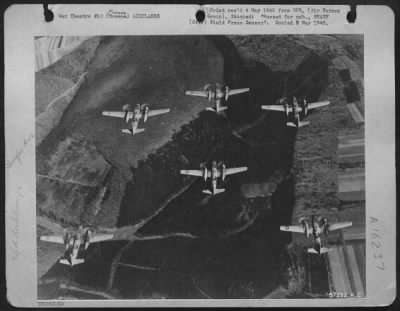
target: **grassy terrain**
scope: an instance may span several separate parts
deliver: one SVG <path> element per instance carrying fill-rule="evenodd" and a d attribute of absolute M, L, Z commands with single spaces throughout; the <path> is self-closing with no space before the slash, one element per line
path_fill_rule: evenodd
<path fill-rule="evenodd" d="M 71 52 L 55 63 L 43 69 L 35 74 L 35 105 L 36 127 L 36 146 L 38 146 L 42 141 L 58 124 L 65 110 L 69 105 L 83 81 L 83 75 L 87 67 L 94 55 L 96 49 L 101 39 L 97 36 L 84 42 Z"/>
<path fill-rule="evenodd" d="M 254 36 L 228 36 L 234 43 L 243 59 L 251 59 L 263 62 L 267 66 L 274 71 L 280 71 L 289 72 L 295 70 L 309 53 L 310 50 L 301 46 L 288 39 L 292 36 L 288 35 L 277 36 L 275 35 L 264 35 L 260 36 L 256 35 Z"/>
<path fill-rule="evenodd" d="M 310 126 L 302 128 L 298 133 L 295 145 L 294 162 L 292 173 L 295 179 L 295 203 L 293 208 L 292 223 L 297 223 L 299 217 L 314 214 L 325 215 L 334 222 L 341 207 L 338 195 L 338 174 L 340 170 L 337 158 L 338 134 L 349 134 L 363 126 L 357 125 L 352 118 L 346 106 L 347 100 L 344 87 L 343 78 L 334 63 L 338 59 L 343 62 L 344 66 L 350 65 L 351 75 L 359 81 L 363 79 L 359 74 L 363 72 L 362 67 L 363 58 L 362 41 L 358 36 L 351 38 L 347 37 L 328 45 L 330 52 L 323 54 L 329 63 L 326 89 L 321 93 L 321 99 L 331 101 L 330 105 L 309 115 L 306 120 L 311 122 Z M 326 268 L 319 261 L 306 264 L 298 264 L 306 267 L 306 275 L 300 273 L 294 274 L 301 288 L 306 288 L 309 284 L 309 274 L 318 271 L 326 274 Z M 292 248 L 288 252 L 305 247 L 312 246 L 300 235 L 293 234 Z M 326 284 L 321 284 L 312 291 L 326 296 Z M 361 97 L 360 106 L 363 107 L 363 82 L 357 84 Z M 309 37 L 303 44 L 314 47 L 317 45 L 315 38 L 313 43 Z M 333 234 L 328 241 L 333 245 L 335 240 L 339 240 L 338 235 Z M 332 43 L 332 38 L 323 35 L 321 42 Z M 292 282 L 293 276 L 288 276 L 288 285 Z M 314 282 L 321 279 L 314 277 Z"/>
<path fill-rule="evenodd" d="M 84 68 L 87 73 L 85 81 L 64 113 L 59 123 L 37 148 L 37 162 L 38 174 L 45 176 L 38 179 L 38 209 L 51 217 L 55 221 L 60 221 L 57 215 L 76 225 L 89 219 L 91 223 L 114 227 L 119 213 L 119 206 L 124 194 L 126 182 L 132 178 L 131 167 L 167 142 L 180 127 L 194 117 L 209 104 L 201 99 L 184 96 L 184 89 L 202 89 L 205 83 L 222 80 L 222 59 L 219 53 L 208 41 L 201 37 L 192 37 L 188 40 L 178 37 L 163 38 L 159 37 L 105 37 L 98 45 L 95 52 L 88 48 L 95 43 L 89 40 L 83 44 L 75 57 L 68 55 L 47 69 L 47 73 L 64 75 L 72 78 L 82 73 Z M 153 109 L 168 107 L 172 110 L 170 114 L 149 119 L 145 126 L 146 131 L 134 137 L 122 134 L 120 129 L 126 126 L 120 119 L 104 118 L 101 114 L 101 110 L 120 110 L 125 103 L 133 104 L 147 102 Z M 68 210 L 74 211 L 71 215 L 68 220 Z M 61 202 L 63 197 L 69 199 Z M 196 74 L 191 74 L 192 69 Z"/>
<path fill-rule="evenodd" d="M 35 115 L 36 117 L 46 110 L 49 103 L 55 98 L 59 96 L 73 86 L 73 82 L 66 78 L 41 72 L 37 72 L 35 75 Z"/>
<path fill-rule="evenodd" d="M 311 122 L 310 126 L 303 128 L 299 132 L 295 147 L 295 162 L 293 170 L 294 177 L 298 180 L 296 190 L 296 203 L 293 215 L 293 222 L 302 214 L 309 214 L 313 212 L 322 213 L 337 210 L 339 203 L 337 195 L 338 188 L 337 181 L 338 167 L 337 158 L 338 132 L 342 133 L 351 132 L 353 128 L 358 128 L 347 109 L 346 104 L 347 104 L 340 77 L 336 69 L 330 65 L 328 78 L 329 84 L 321 96 L 332 104 L 312 114 L 306 118 Z"/>
<path fill-rule="evenodd" d="M 84 73 L 87 67 L 93 59 L 95 52 L 102 39 L 101 37 L 93 37 L 93 38 L 86 40 L 70 53 L 66 55 L 55 63 L 41 70 L 40 73 L 46 75 L 65 78 L 75 83 L 79 80 L 80 76 Z"/>

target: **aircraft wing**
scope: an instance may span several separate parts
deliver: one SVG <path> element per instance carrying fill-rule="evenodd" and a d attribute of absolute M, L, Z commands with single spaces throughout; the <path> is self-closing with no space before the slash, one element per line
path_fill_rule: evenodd
<path fill-rule="evenodd" d="M 207 97 L 207 93 L 204 91 L 186 91 L 185 94 L 188 95 L 194 96 Z"/>
<path fill-rule="evenodd" d="M 292 225 L 288 226 L 280 226 L 280 230 L 283 231 L 293 232 L 298 233 L 304 233 L 304 228 L 301 226 L 297 226 Z"/>
<path fill-rule="evenodd" d="M 103 110 L 102 115 L 107 116 L 113 117 L 124 118 L 125 116 L 125 112 L 121 111 L 104 111 Z"/>
<path fill-rule="evenodd" d="M 262 105 L 261 108 L 265 110 L 269 110 L 285 112 L 285 109 L 283 105 Z M 291 107 L 289 107 L 289 111 L 291 111 Z"/>
<path fill-rule="evenodd" d="M 42 236 L 41 235 L 40 240 L 54 243 L 63 244 L 64 244 L 64 237 L 60 235 L 59 236 L 55 236 L 55 235 L 53 236 Z"/>
<path fill-rule="evenodd" d="M 203 171 L 201 170 L 181 170 L 180 173 L 184 175 L 188 175 L 193 176 L 202 177 L 203 175 Z"/>
<path fill-rule="evenodd" d="M 92 237 L 90 239 L 90 243 L 94 243 L 103 241 L 112 239 L 113 238 L 113 234 L 107 234 L 99 233 L 97 234 L 96 234 Z"/>
<path fill-rule="evenodd" d="M 329 105 L 331 103 L 328 101 L 322 101 L 320 102 L 309 103 L 308 105 L 308 108 L 309 110 L 325 106 Z"/>
<path fill-rule="evenodd" d="M 170 109 L 168 108 L 166 109 L 150 110 L 148 113 L 148 117 L 154 116 L 170 112 Z"/>
<path fill-rule="evenodd" d="M 352 222 L 340 222 L 342 223 L 338 223 L 330 224 L 329 227 L 329 231 L 332 231 L 341 229 L 352 226 Z"/>
<path fill-rule="evenodd" d="M 249 88 L 244 88 L 240 89 L 235 89 L 229 90 L 229 95 L 231 95 L 229 96 L 234 95 L 247 92 L 249 91 Z"/>
<path fill-rule="evenodd" d="M 242 172 L 247 171 L 248 168 L 246 167 L 237 167 L 235 168 L 227 168 L 225 171 L 225 175 L 230 175 Z"/>

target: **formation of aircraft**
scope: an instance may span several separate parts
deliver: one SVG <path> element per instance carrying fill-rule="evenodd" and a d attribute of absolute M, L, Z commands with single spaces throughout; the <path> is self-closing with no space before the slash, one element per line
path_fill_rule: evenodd
<path fill-rule="evenodd" d="M 207 84 L 202 91 L 186 91 L 185 93 L 186 95 L 203 97 L 208 99 L 208 101 L 215 100 L 215 106 L 206 108 L 206 110 L 211 111 L 217 113 L 224 111 L 229 108 L 226 106 L 222 106 L 221 103 L 222 100 L 227 101 L 230 96 L 239 94 L 247 92 L 251 89 L 248 88 L 234 89 L 231 90 L 227 85 L 223 86 L 217 82 L 214 89 L 213 89 L 210 84 Z"/>
<path fill-rule="evenodd" d="M 226 168 L 226 166 L 223 162 L 218 165 L 216 161 L 212 161 L 212 165 L 210 170 L 207 169 L 206 165 L 201 165 L 201 170 L 182 170 L 179 172 L 183 175 L 187 175 L 199 177 L 203 177 L 205 182 L 209 177 L 211 180 L 211 190 L 205 189 L 201 192 L 208 194 L 214 195 L 225 192 L 225 189 L 221 188 L 217 188 L 217 179 L 220 178 L 224 181 L 226 176 L 242 172 L 247 171 L 248 168 L 246 167 Z"/>
<path fill-rule="evenodd" d="M 85 245 L 84 246 L 85 251 L 89 247 L 90 243 L 94 243 L 109 240 L 113 238 L 113 234 L 106 234 L 94 233 L 91 229 L 80 226 L 76 232 L 71 232 L 65 229 L 62 235 L 57 235 L 41 236 L 40 240 L 53 243 L 64 244 L 65 248 L 64 256 L 60 259 L 60 263 L 63 264 L 73 266 L 79 264 L 84 263 L 84 258 L 78 258 L 78 256 L 81 245 Z"/>
<path fill-rule="evenodd" d="M 329 105 L 331 103 L 328 101 L 323 101 L 319 102 L 307 103 L 306 99 L 303 99 L 302 104 L 299 104 L 296 97 L 293 97 L 291 102 L 288 102 L 287 98 L 282 98 L 279 105 L 262 105 L 261 108 L 265 110 L 270 110 L 282 112 L 285 112 L 288 119 L 285 125 L 292 127 L 296 127 L 298 128 L 309 124 L 309 121 L 300 121 L 300 113 L 302 113 L 306 116 L 309 110 Z"/>
<path fill-rule="evenodd" d="M 94 243 L 109 240 L 113 238 L 113 234 L 96 234 L 88 228 L 84 228 L 80 226 L 77 232 L 71 232 L 65 229 L 62 235 L 41 236 L 40 239 L 44 241 L 62 244 L 65 246 L 64 256 L 60 260 L 61 264 L 73 266 L 84 262 L 84 258 L 78 258 L 80 248 L 83 244 L 86 251 L 90 243 Z M 279 230 L 303 233 L 308 238 L 312 234 L 314 241 L 314 246 L 306 251 L 310 253 L 322 254 L 327 252 L 330 249 L 322 246 L 321 237 L 322 233 L 328 234 L 328 232 L 349 227 L 352 223 L 348 222 L 329 224 L 325 217 L 321 217 L 317 218 L 313 215 L 311 219 L 311 226 L 304 217 L 300 219 L 300 225 L 281 226 Z M 130 104 L 123 106 L 121 111 L 103 111 L 101 115 L 105 116 L 121 118 L 127 123 L 131 122 L 131 128 L 127 129 L 121 129 L 123 133 L 133 135 L 143 132 L 145 128 L 138 128 L 140 120 L 146 121 L 150 117 L 170 112 L 169 108 L 164 109 L 152 110 L 145 104 L 136 104 L 133 110 Z M 329 105 L 330 101 L 308 103 L 304 99 L 300 105 L 295 96 L 290 103 L 285 96 L 279 101 L 279 105 L 262 105 L 261 109 L 285 112 L 288 119 L 286 125 L 299 128 L 310 123 L 300 120 L 300 113 L 306 116 L 309 110 Z M 242 172 L 247 171 L 247 167 L 226 168 L 226 165 L 222 162 L 218 164 L 214 160 L 209 170 L 204 163 L 199 170 L 181 170 L 180 174 L 201 177 L 206 181 L 211 178 L 211 188 L 202 190 L 204 194 L 215 195 L 226 191 L 222 188 L 217 188 L 217 179 L 220 178 L 224 181 L 226 176 Z M 186 95 L 203 97 L 210 101 L 214 100 L 216 106 L 206 108 L 206 110 L 219 113 L 229 108 L 221 103 L 227 101 L 230 96 L 247 92 L 250 90 L 249 88 L 231 89 L 226 85 L 216 83 L 214 88 L 209 84 L 201 91 L 185 91 Z"/>
<path fill-rule="evenodd" d="M 122 129 L 122 132 L 127 134 L 134 135 L 143 132 L 145 128 L 138 128 L 139 123 L 140 119 L 143 119 L 143 122 L 146 122 L 148 118 L 154 116 L 170 112 L 169 108 L 166 109 L 150 110 L 149 106 L 145 104 L 137 104 L 132 111 L 131 105 L 124 105 L 121 111 L 102 111 L 102 115 L 111 117 L 115 117 L 124 119 L 127 124 L 131 120 L 132 120 L 130 129 Z"/>
<path fill-rule="evenodd" d="M 264 110 L 269 110 L 283 112 L 285 113 L 288 119 L 286 123 L 287 126 L 298 128 L 309 124 L 309 121 L 300 121 L 300 114 L 307 116 L 309 110 L 315 109 L 329 105 L 330 101 L 325 101 L 309 103 L 304 98 L 300 105 L 296 97 L 292 97 L 290 103 L 286 96 L 280 100 L 278 105 L 263 105 L 260 107 Z M 149 106 L 145 104 L 136 104 L 133 110 L 130 105 L 129 104 L 122 106 L 122 111 L 103 111 L 101 115 L 124 119 L 127 124 L 132 120 L 130 129 L 122 129 L 122 132 L 127 134 L 134 135 L 143 132 L 145 128 L 138 128 L 141 118 L 145 123 L 149 117 L 158 115 L 170 112 L 170 108 L 154 110 L 150 110 Z M 185 91 L 186 95 L 203 97 L 208 99 L 208 101 L 215 100 L 215 107 L 207 107 L 206 110 L 218 113 L 222 112 L 228 109 L 228 106 L 221 105 L 222 101 L 226 102 L 230 96 L 248 92 L 250 88 L 231 89 L 226 85 L 216 83 L 214 88 L 208 83 L 204 88 L 204 90 L 198 91 Z"/>
<path fill-rule="evenodd" d="M 322 216 L 318 217 L 312 214 L 311 219 L 311 224 L 308 223 L 307 218 L 303 217 L 299 219 L 299 225 L 280 226 L 280 231 L 285 231 L 305 234 L 307 240 L 312 233 L 314 241 L 314 245 L 312 248 L 308 248 L 307 251 L 309 253 L 319 254 L 320 255 L 329 251 L 329 248 L 323 247 L 321 239 L 321 234 L 325 234 L 326 238 L 328 236 L 329 232 L 346 228 L 352 226 L 352 222 L 344 222 L 329 224 L 327 218 Z"/>

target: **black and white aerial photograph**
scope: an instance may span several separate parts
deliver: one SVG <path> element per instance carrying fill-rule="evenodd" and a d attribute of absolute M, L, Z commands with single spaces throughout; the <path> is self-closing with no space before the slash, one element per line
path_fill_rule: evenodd
<path fill-rule="evenodd" d="M 37 300 L 257 299 L 366 298 L 366 248 L 364 90 L 364 36 L 360 34 L 290 35 L 73 36 L 35 36 L 36 239 L 37 243 Z"/>

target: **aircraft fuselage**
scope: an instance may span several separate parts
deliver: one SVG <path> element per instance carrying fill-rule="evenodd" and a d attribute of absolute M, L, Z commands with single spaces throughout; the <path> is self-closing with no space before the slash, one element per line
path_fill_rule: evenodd
<path fill-rule="evenodd" d="M 82 243 L 86 244 L 85 247 L 86 249 L 89 244 L 89 234 L 88 229 L 83 229 L 81 226 L 78 231 L 73 234 L 69 233 L 66 233 L 65 244 L 65 252 L 64 257 L 68 260 L 71 265 L 73 265 L 73 263 L 77 258 L 79 253 L 80 247 Z"/>
<path fill-rule="evenodd" d="M 211 171 L 211 175 L 212 191 L 214 195 L 216 192 L 217 186 L 218 170 L 217 165 L 215 161 L 213 161 Z"/>

